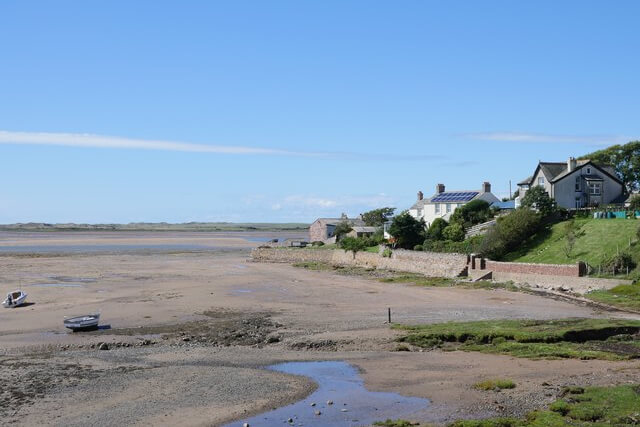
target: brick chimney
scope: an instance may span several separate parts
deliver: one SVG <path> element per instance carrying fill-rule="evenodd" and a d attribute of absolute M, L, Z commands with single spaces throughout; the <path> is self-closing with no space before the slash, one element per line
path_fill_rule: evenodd
<path fill-rule="evenodd" d="M 569 157 L 567 164 L 568 171 L 571 172 L 576 169 L 576 159 L 573 157 Z"/>
<path fill-rule="evenodd" d="M 440 183 L 436 185 L 436 194 L 440 194 L 444 192 L 445 192 L 445 185 Z"/>
<path fill-rule="evenodd" d="M 486 193 L 490 193 L 491 191 L 491 184 L 488 182 L 483 182 L 482 187 L 482 192 Z"/>
<path fill-rule="evenodd" d="M 417 199 L 418 201 L 423 200 L 423 193 L 422 191 L 418 191 L 417 195 Z"/>

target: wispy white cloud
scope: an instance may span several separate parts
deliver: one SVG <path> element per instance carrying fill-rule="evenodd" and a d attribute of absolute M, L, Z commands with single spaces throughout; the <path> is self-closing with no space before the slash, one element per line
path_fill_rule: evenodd
<path fill-rule="evenodd" d="M 480 132 L 478 133 L 469 133 L 461 135 L 467 138 L 473 139 L 502 142 L 542 143 L 578 143 L 594 145 L 607 145 L 625 143 L 635 138 L 621 135 L 565 135 L 519 132 Z"/>
<path fill-rule="evenodd" d="M 133 149 L 188 152 L 211 153 L 238 155 L 274 155 L 319 157 L 329 155 L 326 153 L 301 152 L 266 148 L 260 148 L 239 146 L 197 144 L 185 142 L 173 141 L 136 139 L 89 134 L 61 133 L 17 132 L 7 131 L 0 131 L 0 144 L 64 146 L 69 147 L 92 148 Z"/>
<path fill-rule="evenodd" d="M 417 153 L 403 154 L 397 154 L 365 152 L 331 152 L 327 151 L 313 152 L 242 146 L 199 144 L 180 141 L 150 140 L 80 133 L 23 132 L 0 130 L 0 144 L 21 145 L 38 145 L 83 148 L 132 149 L 185 152 L 210 153 L 236 155 L 295 156 L 350 161 L 404 161 L 441 162 L 447 159 L 443 156 Z"/>

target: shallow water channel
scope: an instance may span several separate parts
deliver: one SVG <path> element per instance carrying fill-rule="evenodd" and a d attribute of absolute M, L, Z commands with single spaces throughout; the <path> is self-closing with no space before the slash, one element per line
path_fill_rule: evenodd
<path fill-rule="evenodd" d="M 356 368 L 345 362 L 339 361 L 323 361 L 319 362 L 291 362 L 274 365 L 267 368 L 276 371 L 309 377 L 317 383 L 318 389 L 306 398 L 293 404 L 270 411 L 251 418 L 228 424 L 227 427 L 234 427 L 249 423 L 251 427 L 280 425 L 303 426 L 364 426 L 389 418 L 411 418 L 425 412 L 429 405 L 429 401 L 423 398 L 407 397 L 394 393 L 367 391 Z M 329 406 L 328 401 L 333 401 Z"/>

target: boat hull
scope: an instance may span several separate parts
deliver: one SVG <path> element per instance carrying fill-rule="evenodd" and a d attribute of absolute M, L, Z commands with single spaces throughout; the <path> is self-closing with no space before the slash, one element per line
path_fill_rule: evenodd
<path fill-rule="evenodd" d="M 99 314 L 91 314 L 93 315 L 75 316 L 77 317 L 68 318 L 64 320 L 64 325 L 65 327 L 74 331 L 90 330 L 98 328 L 99 320 Z"/>
<path fill-rule="evenodd" d="M 13 295 L 11 303 L 9 303 L 8 298 L 3 301 L 2 305 L 6 308 L 11 308 L 18 307 L 24 304 L 26 301 L 27 294 L 21 291 L 15 291 L 10 294 L 19 294 L 18 298 L 14 296 Z"/>

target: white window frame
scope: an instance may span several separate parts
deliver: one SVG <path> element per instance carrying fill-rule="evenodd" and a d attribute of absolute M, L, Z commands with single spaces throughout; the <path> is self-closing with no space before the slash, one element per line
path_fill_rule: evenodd
<path fill-rule="evenodd" d="M 433 206 L 435 206 L 435 213 L 438 214 L 440 213 L 440 205 L 441 204 L 437 203 Z"/>
<path fill-rule="evenodd" d="M 577 176 L 576 179 L 575 186 L 575 190 L 576 192 L 580 192 L 581 190 L 581 181 L 579 176 Z"/>
<path fill-rule="evenodd" d="M 452 204 L 448 203 L 446 205 L 446 213 L 450 213 L 451 211 L 451 205 Z"/>
<path fill-rule="evenodd" d="M 602 193 L 602 183 L 599 182 L 589 183 L 589 194 L 593 196 L 600 196 Z"/>
<path fill-rule="evenodd" d="M 544 177 L 538 177 L 538 186 L 544 186 L 545 182 Z"/>

